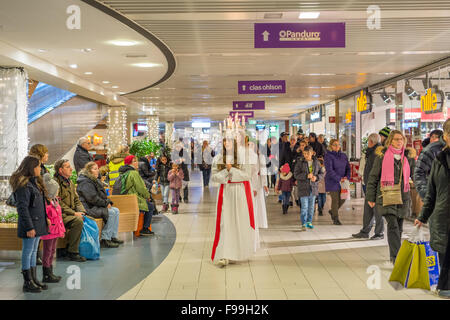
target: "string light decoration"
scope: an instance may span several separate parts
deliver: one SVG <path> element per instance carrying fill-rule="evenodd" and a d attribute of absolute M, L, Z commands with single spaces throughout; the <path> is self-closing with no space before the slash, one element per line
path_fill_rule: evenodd
<path fill-rule="evenodd" d="M 107 127 L 108 125 L 107 134 L 107 151 L 109 155 L 119 152 L 120 147 L 127 144 L 127 130 L 126 126 L 127 122 L 127 114 L 126 107 L 108 107 Z"/>
<path fill-rule="evenodd" d="M 147 117 L 148 138 L 152 141 L 156 143 L 159 143 L 159 116 L 155 115 L 154 115 Z"/>
<path fill-rule="evenodd" d="M 165 133 L 166 145 L 170 148 L 172 149 L 173 147 L 173 135 L 174 127 L 173 122 L 167 121 L 165 125 Z"/>

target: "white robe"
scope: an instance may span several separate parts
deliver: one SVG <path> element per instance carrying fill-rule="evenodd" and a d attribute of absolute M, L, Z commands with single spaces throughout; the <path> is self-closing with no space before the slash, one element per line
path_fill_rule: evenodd
<path fill-rule="evenodd" d="M 235 182 L 250 181 L 251 167 L 247 165 L 241 165 L 241 169 L 233 168 L 229 172 L 225 169 L 219 171 L 217 167 L 217 163 L 222 163 L 222 155 L 220 154 L 214 158 L 212 166 L 212 181 L 223 185 L 223 199 L 220 223 L 220 234 L 213 261 L 222 259 L 237 260 L 246 260 L 254 254 L 255 250 L 255 229 L 251 228 L 250 217 L 244 183 L 228 183 L 228 181 Z M 216 215 L 218 211 L 218 204 L 220 192 L 220 185 L 216 205 Z M 250 198 L 254 204 L 253 196 L 250 191 Z M 215 239 L 218 235 L 216 230 Z"/>
<path fill-rule="evenodd" d="M 268 187 L 267 186 L 266 170 L 264 157 L 260 154 L 259 161 L 254 165 L 255 169 L 255 173 L 252 176 L 251 184 L 252 183 L 253 190 L 257 191 L 257 194 L 255 198 L 255 214 L 258 228 L 268 228 L 267 215 L 265 200 L 265 195 L 264 186 Z"/>

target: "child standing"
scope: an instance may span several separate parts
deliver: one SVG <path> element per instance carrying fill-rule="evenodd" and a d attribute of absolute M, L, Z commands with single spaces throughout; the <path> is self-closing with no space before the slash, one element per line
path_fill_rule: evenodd
<path fill-rule="evenodd" d="M 323 178 L 323 174 L 319 162 L 316 158 L 313 158 L 314 152 L 312 146 L 306 146 L 303 152 L 304 157 L 300 159 L 296 163 L 294 171 L 294 176 L 297 181 L 298 197 L 300 198 L 301 206 L 301 228 L 303 232 L 307 228 L 311 229 L 314 228 L 312 224 L 312 219 L 315 207 L 315 198 L 318 194 L 318 181 Z"/>
<path fill-rule="evenodd" d="M 59 188 L 59 184 L 51 178 L 50 174 L 44 174 L 44 184 L 47 191 L 46 208 L 46 212 L 49 229 L 49 234 L 41 237 L 43 241 L 43 282 L 50 283 L 58 283 L 62 278 L 53 274 L 53 268 L 52 263 L 56 249 L 57 239 L 65 236 L 65 229 L 63 221 L 61 208 L 57 199 Z"/>
<path fill-rule="evenodd" d="M 167 157 L 168 156 L 162 155 L 158 160 L 156 164 L 156 170 L 157 174 L 154 181 L 153 180 L 153 184 L 159 183 L 161 187 L 161 191 L 163 199 L 163 206 L 162 211 L 165 212 L 167 211 L 169 206 L 168 202 L 169 194 L 170 187 L 169 186 L 170 184 L 168 178 L 168 174 L 170 170 L 170 164 Z"/>
<path fill-rule="evenodd" d="M 326 169 L 325 168 L 323 159 L 319 159 L 319 161 L 323 175 L 323 176 L 320 180 L 319 178 L 318 187 L 318 193 L 319 191 L 318 198 L 318 214 L 319 216 L 323 216 L 323 209 L 325 205 L 326 201 L 326 197 L 325 180 Z"/>
<path fill-rule="evenodd" d="M 287 163 L 282 166 L 279 180 L 275 188 L 276 192 L 282 192 L 282 213 L 286 215 L 289 207 L 289 202 L 291 195 L 292 190 L 295 183 L 295 181 L 292 172 L 290 172 L 290 168 L 288 163 Z"/>
<path fill-rule="evenodd" d="M 168 179 L 170 183 L 170 188 L 172 192 L 172 203 L 171 205 L 173 214 L 177 214 L 178 212 L 179 201 L 184 175 L 182 170 L 179 170 L 178 165 L 174 162 L 172 165 L 172 170 L 169 171 L 168 175 Z"/>

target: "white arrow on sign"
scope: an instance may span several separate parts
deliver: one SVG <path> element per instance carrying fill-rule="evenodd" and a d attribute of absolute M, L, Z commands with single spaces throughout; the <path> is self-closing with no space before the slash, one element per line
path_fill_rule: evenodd
<path fill-rule="evenodd" d="M 269 36 L 270 34 L 267 30 L 262 33 L 264 39 L 262 40 L 266 42 L 269 41 Z"/>
<path fill-rule="evenodd" d="M 246 89 L 246 85 L 243 85 L 242 88 L 244 92 Z"/>

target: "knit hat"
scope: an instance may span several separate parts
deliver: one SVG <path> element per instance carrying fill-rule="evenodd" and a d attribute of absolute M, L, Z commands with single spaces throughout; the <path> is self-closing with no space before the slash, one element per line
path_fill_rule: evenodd
<path fill-rule="evenodd" d="M 389 127 L 385 127 L 379 131 L 379 135 L 384 136 L 386 139 L 389 135 L 391 130 Z"/>
<path fill-rule="evenodd" d="M 130 155 L 126 157 L 125 156 L 124 163 L 126 165 L 130 165 L 135 157 L 134 155 Z"/>
<path fill-rule="evenodd" d="M 290 172 L 290 167 L 288 163 L 284 164 L 281 168 L 281 172 L 287 174 Z"/>
<path fill-rule="evenodd" d="M 49 173 L 45 173 L 43 177 L 45 187 L 47 191 L 47 194 L 50 199 L 55 199 L 59 189 L 59 184 L 53 179 L 51 177 Z"/>

